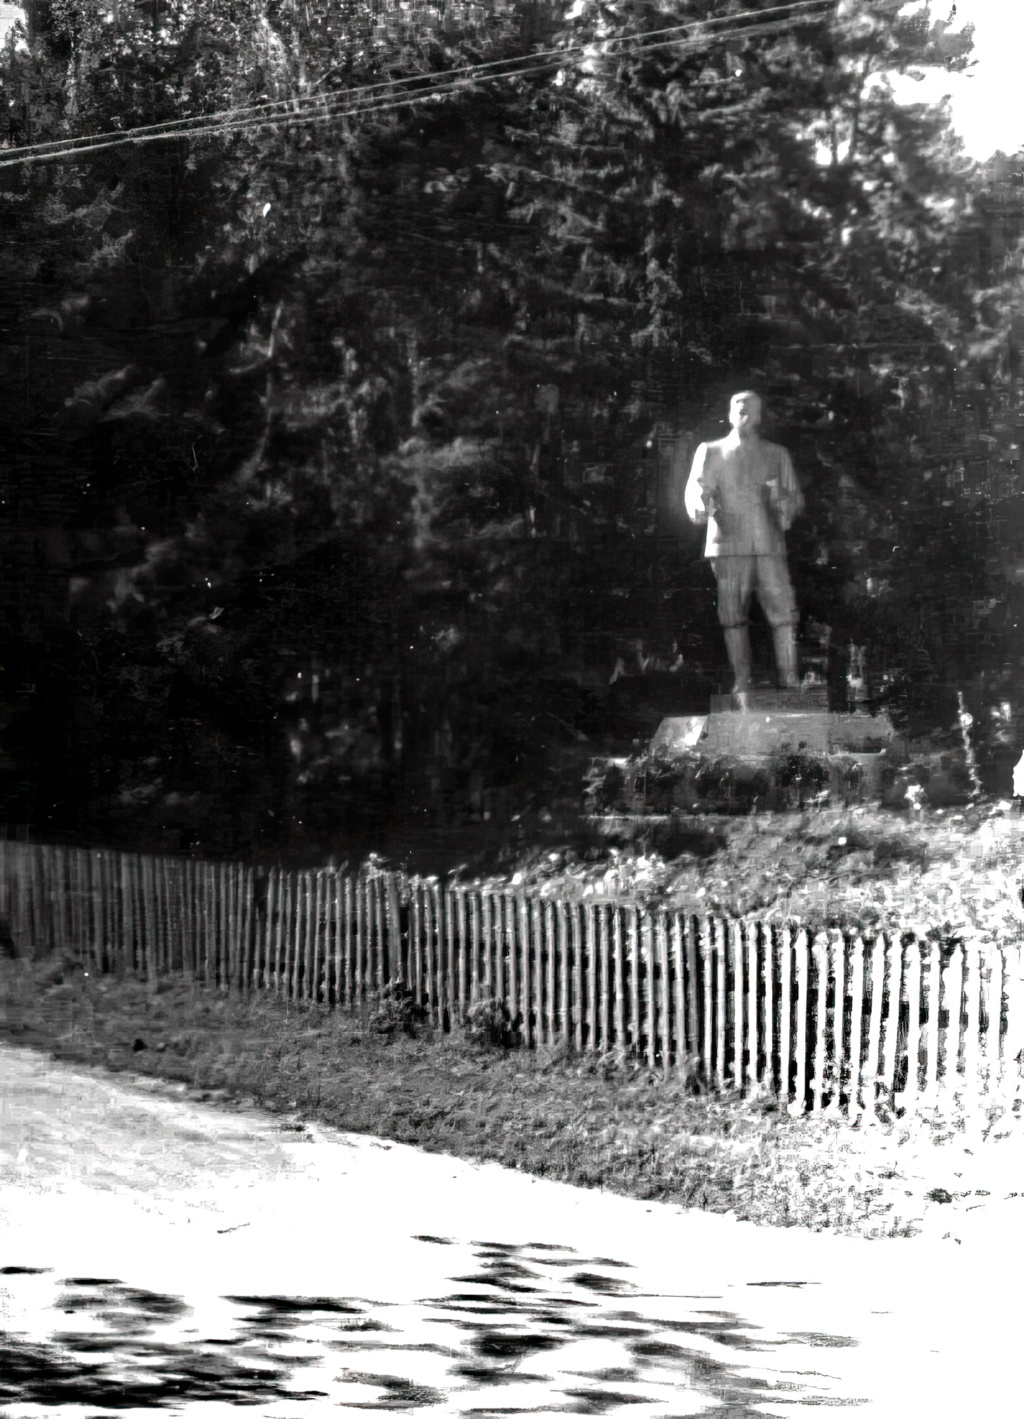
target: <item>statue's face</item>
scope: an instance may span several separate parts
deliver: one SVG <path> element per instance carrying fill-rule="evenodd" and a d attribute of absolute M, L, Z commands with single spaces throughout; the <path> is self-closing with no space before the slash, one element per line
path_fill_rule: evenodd
<path fill-rule="evenodd" d="M 733 397 L 730 404 L 730 424 L 738 433 L 749 432 L 757 428 L 761 419 L 761 402 L 758 396 L 752 393 L 741 393 Z"/>

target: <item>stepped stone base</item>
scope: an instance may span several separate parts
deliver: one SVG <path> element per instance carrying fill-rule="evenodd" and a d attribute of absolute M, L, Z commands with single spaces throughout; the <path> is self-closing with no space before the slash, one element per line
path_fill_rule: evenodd
<path fill-rule="evenodd" d="M 785 712 L 829 711 L 828 688 L 823 683 L 790 689 L 756 688 L 746 691 L 745 702 L 748 711 Z M 711 714 L 732 712 L 741 708 L 736 694 L 710 696 Z"/>
<path fill-rule="evenodd" d="M 670 759 L 681 752 L 740 758 L 761 759 L 788 753 L 874 755 L 895 744 L 897 736 L 888 715 L 857 712 L 840 713 L 828 710 L 825 686 L 813 686 L 806 689 L 749 691 L 742 706 L 736 696 L 713 696 L 708 717 L 688 716 L 663 719 L 652 741 L 651 750 L 657 757 Z"/>

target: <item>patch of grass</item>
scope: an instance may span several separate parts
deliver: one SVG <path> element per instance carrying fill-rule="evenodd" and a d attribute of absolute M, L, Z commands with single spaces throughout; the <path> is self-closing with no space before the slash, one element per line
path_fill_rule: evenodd
<path fill-rule="evenodd" d="M 857 1130 L 826 1117 L 791 1117 L 771 1100 L 707 1095 L 686 1069 L 665 1077 L 611 1056 L 577 1058 L 558 1050 L 518 1050 L 480 1030 L 444 1036 L 421 1024 L 409 1035 L 401 1024 L 382 1035 L 372 1003 L 361 1015 L 261 996 L 238 998 L 176 979 L 161 981 L 157 990 L 140 981 L 90 977 L 73 964 L 9 962 L 0 970 L 0 1038 L 49 1051 L 62 1059 L 181 1081 L 208 1098 L 252 1101 L 268 1109 L 471 1159 L 494 1161 L 541 1176 L 784 1226 L 798 1225 L 870 1236 L 906 1234 L 923 1207 L 928 1178 L 908 1189 L 902 1134 L 896 1147 L 897 1123 Z M 951 1137 L 950 1125 L 927 1124 L 928 1138 Z"/>
<path fill-rule="evenodd" d="M 943 809 L 899 812 L 865 805 L 848 808 L 815 807 L 799 812 L 691 819 L 681 816 L 660 827 L 661 837 L 647 842 L 641 823 L 634 843 L 594 847 L 582 858 L 569 847 L 525 855 L 512 872 L 490 880 L 491 885 L 535 888 L 546 895 L 571 899 L 596 898 L 646 901 L 676 909 L 767 921 L 790 920 L 813 929 L 834 925 L 901 930 L 907 923 L 973 932 L 984 940 L 1019 943 L 1024 916 L 1021 901 L 1021 862 L 1024 845 L 1024 820 L 1008 802 L 974 804 L 949 812 Z M 684 843 L 687 831 L 703 833 L 701 852 Z"/>

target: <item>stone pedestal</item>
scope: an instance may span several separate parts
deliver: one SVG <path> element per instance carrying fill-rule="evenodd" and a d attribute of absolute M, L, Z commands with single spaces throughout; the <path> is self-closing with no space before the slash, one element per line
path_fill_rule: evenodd
<path fill-rule="evenodd" d="M 779 754 L 796 754 L 872 756 L 893 745 L 897 735 L 887 714 L 873 715 L 861 712 L 841 713 L 829 711 L 825 686 L 813 686 L 806 689 L 782 690 L 750 690 L 742 703 L 734 695 L 712 696 L 710 713 L 699 729 L 701 717 L 689 716 L 663 719 L 652 741 L 651 750 L 656 756 L 670 759 L 680 751 L 696 752 L 711 758 L 723 756 L 742 759 L 766 759 Z"/>

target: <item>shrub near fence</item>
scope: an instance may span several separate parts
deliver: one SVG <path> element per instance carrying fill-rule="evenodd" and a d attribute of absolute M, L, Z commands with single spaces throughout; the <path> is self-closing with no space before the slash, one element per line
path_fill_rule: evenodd
<path fill-rule="evenodd" d="M 433 1024 L 448 1031 L 482 1001 L 504 1005 L 520 1043 L 637 1059 L 653 1070 L 684 1071 L 713 1089 L 769 1092 L 800 1107 L 858 1112 L 884 1100 L 904 1107 L 1019 1088 L 1023 1019 L 1020 951 L 986 942 L 942 941 L 937 935 L 825 931 L 700 916 L 627 902 L 557 900 L 518 890 L 439 884 L 372 869 L 299 871 L 8 842 L 0 844 L 0 902 L 16 948 L 37 958 L 62 951 L 102 972 L 155 978 L 180 972 L 205 984 L 348 1008 L 362 1007 L 388 985 L 403 985 Z"/>

